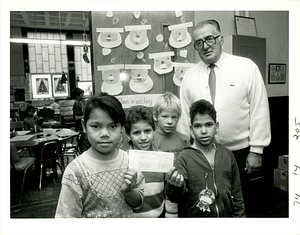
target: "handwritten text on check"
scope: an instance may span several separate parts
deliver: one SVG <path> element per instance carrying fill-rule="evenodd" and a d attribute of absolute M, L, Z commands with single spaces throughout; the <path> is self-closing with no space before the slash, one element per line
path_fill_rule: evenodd
<path fill-rule="evenodd" d="M 174 153 L 165 152 L 153 151 L 129 150 L 129 168 L 131 168 L 139 171 L 154 172 L 161 172 L 165 173 L 169 171 L 173 166 Z"/>

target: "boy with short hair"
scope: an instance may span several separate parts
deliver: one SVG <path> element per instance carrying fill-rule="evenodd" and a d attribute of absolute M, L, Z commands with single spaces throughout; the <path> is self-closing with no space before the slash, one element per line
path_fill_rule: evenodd
<path fill-rule="evenodd" d="M 181 109 L 180 100 L 175 95 L 170 92 L 166 92 L 157 99 L 154 105 L 153 113 L 153 117 L 156 122 L 156 129 L 154 133 L 154 140 L 153 145 L 158 149 L 165 152 L 174 152 L 174 162 L 178 154 L 186 147 L 190 147 L 190 141 L 182 134 L 176 131 L 176 126 L 181 114 Z M 166 217 L 178 217 L 178 208 L 177 204 L 173 203 L 166 199 L 165 203 L 166 211 Z"/>
<path fill-rule="evenodd" d="M 243 196 L 241 187 L 239 171 L 236 161 L 232 152 L 221 145 L 214 142 L 214 137 L 219 130 L 219 126 L 216 120 L 216 112 L 212 104 L 205 100 L 198 100 L 192 104 L 190 111 L 191 129 L 192 135 L 195 141 L 191 147 L 183 150 L 179 155 L 176 164 L 176 168 L 167 177 L 166 195 L 172 202 L 178 202 L 179 208 L 179 217 L 245 217 Z"/>
<path fill-rule="evenodd" d="M 155 128 L 155 124 L 153 118 L 152 112 L 145 106 L 141 105 L 133 106 L 126 110 L 126 119 L 125 128 L 128 142 L 131 149 L 146 151 L 156 151 L 153 145 L 153 132 Z M 142 172 L 145 178 L 145 196 L 143 206 L 138 210 L 134 211 L 134 217 L 141 218 L 159 218 L 164 217 L 164 182 L 165 174 L 160 172 Z"/>
<path fill-rule="evenodd" d="M 188 138 L 187 138 L 182 134 L 176 131 L 176 126 L 179 119 L 181 115 L 181 109 L 180 100 L 173 94 L 169 92 L 166 92 L 157 99 L 154 105 L 153 111 L 153 117 L 156 122 L 156 129 L 154 133 L 154 141 L 153 143 L 156 148 L 162 151 L 169 152 L 174 152 L 175 158 L 181 152 L 183 148 L 190 146 L 190 142 Z"/>

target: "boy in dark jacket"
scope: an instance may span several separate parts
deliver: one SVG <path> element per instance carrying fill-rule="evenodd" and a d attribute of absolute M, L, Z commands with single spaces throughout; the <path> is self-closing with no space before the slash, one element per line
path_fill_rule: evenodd
<path fill-rule="evenodd" d="M 216 120 L 216 112 L 212 104 L 205 100 L 200 100 L 193 103 L 190 109 L 191 128 L 192 136 L 194 140 L 193 145 L 189 148 L 185 148 L 178 156 L 175 169 L 167 177 L 166 195 L 172 201 L 178 203 L 178 217 L 245 217 L 243 197 L 241 188 L 239 171 L 234 156 L 231 151 L 219 144 L 215 143 L 214 137 L 220 128 Z"/>

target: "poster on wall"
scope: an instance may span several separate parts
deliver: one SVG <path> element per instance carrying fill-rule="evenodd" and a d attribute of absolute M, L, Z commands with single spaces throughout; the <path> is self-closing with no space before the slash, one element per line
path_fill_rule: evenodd
<path fill-rule="evenodd" d="M 56 97 L 67 97 L 68 95 L 68 89 L 69 91 L 68 85 L 68 81 L 65 83 L 61 83 L 61 80 L 62 74 L 55 74 L 57 75 L 52 75 L 53 89 L 53 96 Z M 66 76 L 67 78 L 67 75 Z"/>
<path fill-rule="evenodd" d="M 32 92 L 33 98 L 48 98 L 52 97 L 52 90 L 51 75 L 49 74 L 33 74 L 31 75 L 32 85 Z"/>
<path fill-rule="evenodd" d="M 77 87 L 82 89 L 83 91 L 84 89 L 84 96 L 91 96 L 93 94 L 92 91 L 92 81 L 78 81 L 77 83 Z"/>
<path fill-rule="evenodd" d="M 268 83 L 271 84 L 285 84 L 286 82 L 286 64 L 274 64 L 270 63 L 269 66 L 269 76 Z"/>

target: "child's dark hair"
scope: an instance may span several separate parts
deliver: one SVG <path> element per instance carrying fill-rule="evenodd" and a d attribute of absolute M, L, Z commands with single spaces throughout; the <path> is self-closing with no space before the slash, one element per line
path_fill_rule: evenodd
<path fill-rule="evenodd" d="M 213 105 L 209 102 L 206 100 L 203 99 L 196 101 L 191 105 L 190 110 L 190 115 L 191 125 L 194 121 L 194 119 L 197 114 L 198 114 L 202 115 L 207 114 L 213 119 L 215 123 L 217 122 L 216 119 L 216 111 Z"/>
<path fill-rule="evenodd" d="M 119 100 L 115 97 L 106 93 L 101 93 L 101 94 L 97 96 L 93 96 L 87 100 L 87 102 L 85 106 L 84 117 L 84 121 L 86 124 L 88 120 L 91 112 L 95 109 L 99 108 L 109 115 L 114 122 L 115 123 L 120 123 L 122 127 L 125 125 L 125 113 L 123 109 L 122 105 Z"/>
<path fill-rule="evenodd" d="M 36 110 L 34 106 L 30 105 L 26 108 L 26 113 L 27 113 L 32 110 L 33 110 L 34 113 Z"/>
<path fill-rule="evenodd" d="M 130 134 L 132 124 L 142 121 L 151 125 L 154 131 L 155 129 L 155 125 L 152 112 L 151 113 L 150 109 L 145 106 L 141 105 L 137 105 L 129 108 L 126 112 L 126 119 L 125 130 L 127 134 Z"/>
<path fill-rule="evenodd" d="M 76 99 L 76 97 L 82 95 L 80 94 L 84 93 L 84 89 L 83 91 L 82 89 L 77 87 L 78 88 L 74 88 L 72 92 L 73 92 L 73 95 Z"/>

